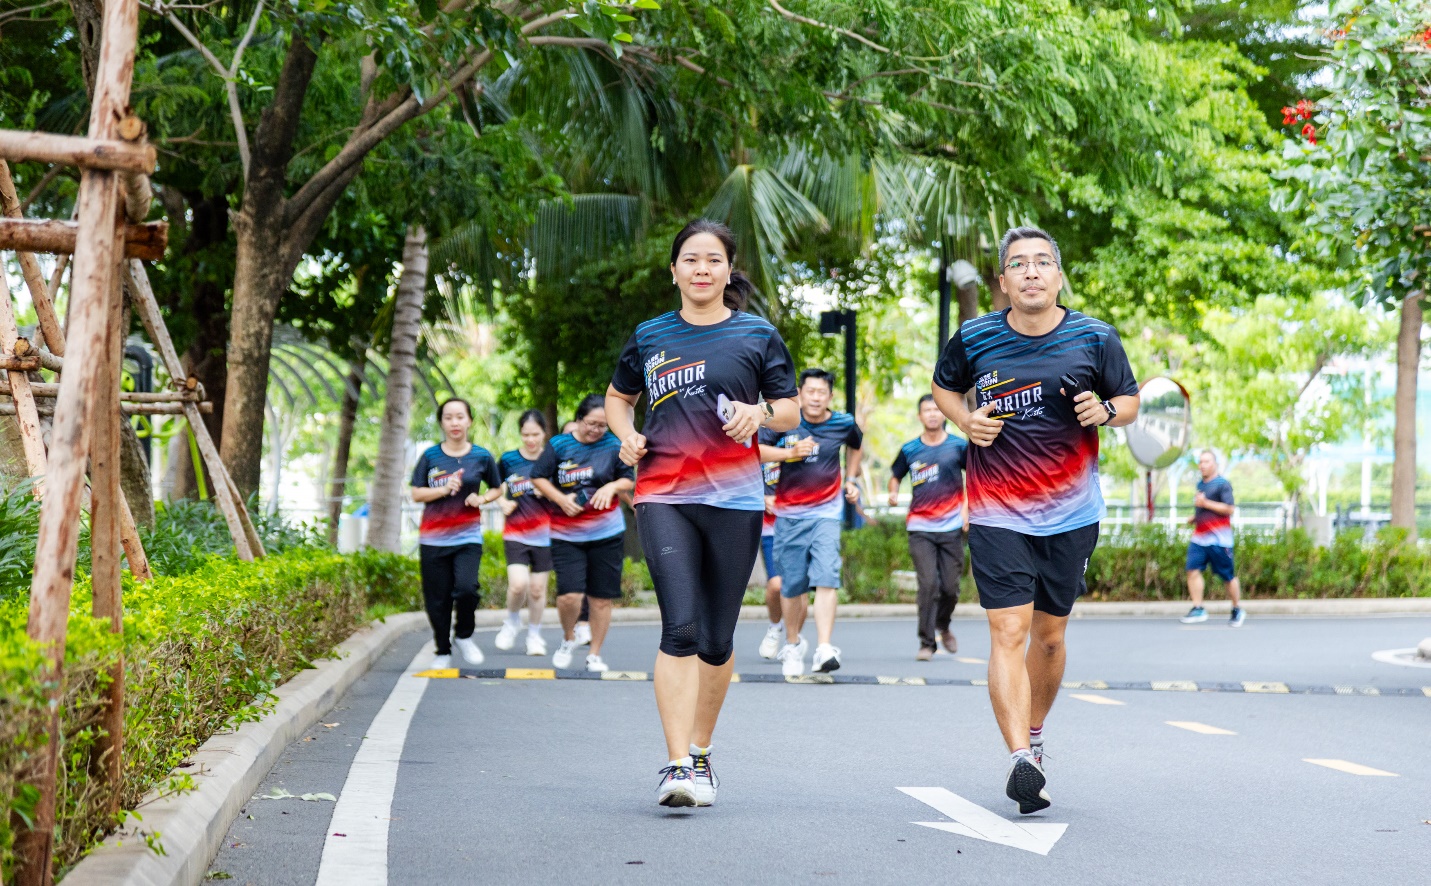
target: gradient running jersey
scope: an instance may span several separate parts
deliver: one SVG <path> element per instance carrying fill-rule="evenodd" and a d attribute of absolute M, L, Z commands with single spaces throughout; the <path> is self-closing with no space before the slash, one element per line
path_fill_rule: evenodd
<path fill-rule="evenodd" d="M 519 450 L 512 450 L 502 454 L 499 460 L 500 471 L 507 488 L 507 497 L 516 503 L 516 508 L 505 520 L 503 532 L 504 539 L 536 547 L 548 547 L 550 543 L 551 510 L 545 500 L 539 497 L 531 482 L 531 471 L 536 462 L 525 458 Z"/>
<path fill-rule="evenodd" d="M 754 315 L 737 311 L 721 323 L 694 326 L 673 311 L 639 325 L 622 351 L 611 385 L 623 395 L 646 394 L 646 416 L 643 428 L 648 451 L 638 467 L 635 502 L 692 503 L 739 510 L 764 510 L 764 491 L 757 445 L 744 446 L 726 435 L 716 409 L 720 394 L 732 402 L 755 403 L 763 396 L 768 402 L 796 396 L 792 357 L 773 325 Z"/>
<path fill-rule="evenodd" d="M 1222 515 L 1205 508 L 1196 508 L 1194 513 L 1192 543 L 1205 546 L 1233 547 L 1233 535 L 1230 515 Z M 1200 481 L 1195 490 L 1202 493 L 1206 499 L 1229 505 L 1234 504 L 1233 490 L 1229 481 L 1219 475 L 1210 480 Z"/>
<path fill-rule="evenodd" d="M 1024 336 L 1007 325 L 1008 309 L 965 322 L 946 345 L 935 370 L 934 383 L 958 394 L 976 388 L 978 408 L 994 402 L 992 415 L 1005 423 L 990 447 L 971 446 L 967 467 L 967 492 L 971 523 L 1040 536 L 1057 534 L 1099 522 L 1106 513 L 1098 481 L 1099 429 L 1080 427 L 1070 397 L 1060 393 L 1060 376 L 1068 373 L 1103 399 L 1138 393 L 1138 386 L 1116 330 L 1110 325 L 1069 308 L 1054 330 L 1041 336 Z"/>
<path fill-rule="evenodd" d="M 585 509 L 578 515 L 571 518 L 553 502 L 550 509 L 550 536 L 554 539 L 573 542 L 583 542 L 600 540 L 624 533 L 626 527 L 624 515 L 618 501 L 614 497 L 612 508 L 599 511 L 590 508 L 589 499 L 599 488 L 620 478 L 633 478 L 634 470 L 619 460 L 620 443 L 613 433 L 609 432 L 592 444 L 582 443 L 570 434 L 562 434 L 553 438 L 530 470 L 529 477 L 548 479 L 563 492 L 575 495 Z"/>
<path fill-rule="evenodd" d="M 906 517 L 907 531 L 946 532 L 960 530 L 963 526 L 964 486 L 962 472 L 965 467 L 968 448 L 967 441 L 950 433 L 942 443 L 931 446 L 918 437 L 904 444 L 891 467 L 891 474 L 898 481 L 909 475 L 912 491 L 912 501 Z"/>
<path fill-rule="evenodd" d="M 764 496 L 773 498 L 776 494 L 780 473 L 780 464 L 775 462 L 762 462 L 761 467 L 764 486 Z M 772 511 L 768 510 L 763 512 L 762 537 L 774 537 L 776 517 Z M 763 427 L 758 433 L 757 444 L 774 446 L 779 437 L 778 433 Z"/>
<path fill-rule="evenodd" d="M 464 456 L 456 457 L 446 454 L 440 444 L 431 446 L 419 456 L 412 472 L 411 486 L 415 488 L 443 486 L 452 474 L 462 469 L 462 484 L 458 493 L 424 504 L 419 531 L 420 545 L 452 546 L 483 543 L 481 509 L 464 504 L 468 494 L 479 493 L 484 482 L 489 489 L 498 487 L 501 483 L 497 465 L 490 452 L 474 444 Z"/>
<path fill-rule="evenodd" d="M 782 464 L 777 490 L 775 511 L 778 516 L 799 519 L 821 518 L 840 519 L 843 515 L 841 448 L 861 449 L 863 440 L 862 431 L 849 413 L 834 412 L 825 422 L 811 424 L 802 416 L 800 424 L 794 429 L 780 436 L 774 446 L 791 449 L 801 439 L 814 438 L 816 445 L 815 452 L 807 458 L 786 460 Z"/>

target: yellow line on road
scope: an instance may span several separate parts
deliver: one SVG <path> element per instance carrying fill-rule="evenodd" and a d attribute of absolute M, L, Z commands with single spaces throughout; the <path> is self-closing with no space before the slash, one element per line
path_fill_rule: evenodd
<path fill-rule="evenodd" d="M 1124 702 L 1104 696 L 1082 693 L 1073 693 L 1070 697 L 1089 703 L 1103 705 L 1116 705 L 1120 706 L 1125 704 Z"/>
<path fill-rule="evenodd" d="M 411 675 L 414 677 L 440 679 L 455 679 L 461 676 L 458 668 L 447 668 L 445 669 L 432 669 L 416 672 Z"/>
<path fill-rule="evenodd" d="M 1191 721 L 1164 721 L 1171 726 L 1200 734 L 1211 735 L 1237 735 L 1234 732 L 1217 727 Z"/>
<path fill-rule="evenodd" d="M 522 680 L 555 680 L 556 676 L 555 671 L 551 669 L 531 669 L 509 668 L 505 670 L 505 679 Z"/>
<path fill-rule="evenodd" d="M 1368 776 L 1399 777 L 1398 774 L 1339 759 L 1323 759 L 1305 758 L 1303 761 L 1316 765 L 1355 775 Z"/>

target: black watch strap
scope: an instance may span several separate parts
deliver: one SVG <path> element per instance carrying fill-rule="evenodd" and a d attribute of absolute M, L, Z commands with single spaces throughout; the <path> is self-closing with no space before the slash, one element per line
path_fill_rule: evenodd
<path fill-rule="evenodd" d="M 1117 416 L 1117 410 L 1115 405 L 1109 400 L 1102 400 L 1101 404 L 1109 414 L 1108 420 L 1100 424 L 1105 425 L 1110 421 Z"/>

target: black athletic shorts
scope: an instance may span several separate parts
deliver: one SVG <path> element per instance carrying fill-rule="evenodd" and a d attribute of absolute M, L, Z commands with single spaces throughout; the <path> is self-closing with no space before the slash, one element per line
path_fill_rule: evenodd
<path fill-rule="evenodd" d="M 569 594 L 582 594 L 599 599 L 618 599 L 622 597 L 621 578 L 624 560 L 624 534 L 619 534 L 609 538 L 585 542 L 572 542 L 552 538 L 551 553 L 552 563 L 556 575 L 558 596 Z"/>
<path fill-rule="evenodd" d="M 1099 535 L 1099 524 L 1094 524 L 1048 536 L 1028 535 L 1011 530 L 974 524 L 969 527 L 968 542 L 972 569 L 982 607 L 986 609 L 1008 608 L 1033 603 L 1035 610 L 1058 616 L 1069 616 L 1075 600 L 1086 592 L 1085 572 Z"/>
<path fill-rule="evenodd" d="M 635 505 L 636 517 L 647 567 L 650 571 L 662 619 L 661 652 L 678 657 L 696 655 L 706 663 L 717 667 L 729 661 L 733 652 L 733 636 L 743 600 L 760 549 L 762 512 L 757 510 L 739 510 L 694 503 L 675 504 L 648 502 Z"/>
<path fill-rule="evenodd" d="M 551 548 L 547 546 L 535 546 L 512 540 L 504 540 L 503 546 L 507 565 L 525 565 L 534 573 L 543 573 L 552 571 L 553 563 Z"/>

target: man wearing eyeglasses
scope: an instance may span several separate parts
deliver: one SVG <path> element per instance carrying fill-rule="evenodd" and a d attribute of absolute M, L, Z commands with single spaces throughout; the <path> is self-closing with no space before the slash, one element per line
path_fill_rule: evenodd
<path fill-rule="evenodd" d="M 935 370 L 932 391 L 940 408 L 970 439 L 966 476 L 971 566 L 992 635 L 988 685 L 997 721 L 1013 759 L 1005 790 L 1025 815 L 1050 806 L 1043 766 L 1043 724 L 1059 689 L 1065 662 L 1064 633 L 1074 601 L 1086 590 L 1084 575 L 1105 511 L 1098 480 L 1099 427 L 1129 425 L 1138 412 L 1138 386 L 1115 328 L 1057 303 L 1063 284 L 1060 250 L 1052 236 L 1036 227 L 1010 229 L 1000 241 L 1001 285 L 1011 307 L 964 323 L 947 343 Z M 977 407 L 970 411 L 964 395 L 973 388 Z"/>

